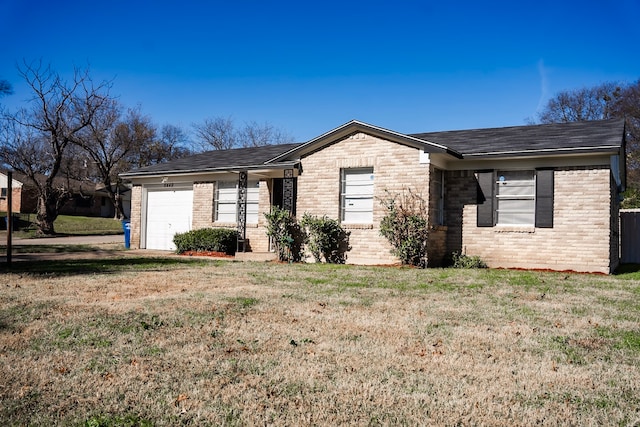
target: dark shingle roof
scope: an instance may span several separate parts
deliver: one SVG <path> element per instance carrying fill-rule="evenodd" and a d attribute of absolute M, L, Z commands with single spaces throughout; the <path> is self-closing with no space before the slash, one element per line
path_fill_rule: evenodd
<path fill-rule="evenodd" d="M 612 152 L 620 150 L 624 139 L 624 120 L 620 119 L 613 120 L 537 125 L 423 133 L 407 135 L 412 138 L 441 146 L 455 155 L 464 158 L 484 158 L 600 152 Z M 294 165 L 294 160 L 284 161 L 295 148 L 304 148 L 305 144 L 296 143 L 224 150 L 211 151 L 135 170 L 121 175 L 126 178 L 166 174 L 189 173 L 275 168 Z"/>
<path fill-rule="evenodd" d="M 264 163 L 282 153 L 295 147 L 300 144 L 280 144 L 278 145 L 273 145 L 225 150 L 217 150 L 205 152 L 159 164 L 141 168 L 122 174 L 123 177 L 130 177 L 150 175 L 178 173 L 201 172 L 248 169 L 252 169 L 264 167 Z M 271 165 L 267 167 L 273 167 L 277 165 Z"/>
<path fill-rule="evenodd" d="M 611 151 L 621 146 L 623 141 L 624 120 L 620 119 L 611 120 L 510 127 L 452 131 L 413 134 L 411 136 L 448 147 L 462 154 L 464 158 L 473 157 L 486 157 L 516 155 L 527 155 L 575 152 Z"/>

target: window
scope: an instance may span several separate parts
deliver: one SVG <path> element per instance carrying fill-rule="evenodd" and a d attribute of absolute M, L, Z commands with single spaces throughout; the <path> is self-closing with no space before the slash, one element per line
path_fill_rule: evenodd
<path fill-rule="evenodd" d="M 341 221 L 345 223 L 373 223 L 373 185 L 374 179 L 373 168 L 359 168 L 357 169 L 342 169 L 341 180 Z"/>
<path fill-rule="evenodd" d="M 478 185 L 477 216 L 477 227 L 492 227 L 496 225 L 534 226 L 538 228 L 553 228 L 554 192 L 554 169 L 540 169 L 525 171 L 480 171 L 476 173 Z"/>
<path fill-rule="evenodd" d="M 535 221 L 535 176 L 534 171 L 498 171 L 496 183 L 496 224 L 501 225 L 534 225 Z"/>
<path fill-rule="evenodd" d="M 5 187 L 0 189 L 0 198 L 6 198 L 7 196 L 7 187 Z"/>
<path fill-rule="evenodd" d="M 225 223 L 237 223 L 237 215 L 238 181 L 217 181 L 215 200 L 215 221 Z M 252 224 L 258 224 L 259 189 L 259 181 L 249 181 L 247 191 L 247 223 Z"/>
<path fill-rule="evenodd" d="M 431 202 L 430 217 L 430 221 L 432 225 L 444 225 L 445 221 L 444 200 L 444 171 L 440 169 L 434 169 L 431 175 L 430 188 L 431 188 L 430 195 Z"/>

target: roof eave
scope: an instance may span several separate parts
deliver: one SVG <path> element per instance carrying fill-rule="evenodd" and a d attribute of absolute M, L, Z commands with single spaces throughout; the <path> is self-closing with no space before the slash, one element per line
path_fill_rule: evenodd
<path fill-rule="evenodd" d="M 496 158 L 509 157 L 507 158 L 516 157 L 547 156 L 567 155 L 608 153 L 617 154 L 620 150 L 620 145 L 610 145 L 612 146 L 588 147 L 560 148 L 533 150 L 504 151 L 500 152 L 493 152 L 477 153 L 463 154 L 463 159 Z"/>
<path fill-rule="evenodd" d="M 294 161 L 289 162 L 280 162 L 273 164 L 265 164 L 241 166 L 228 166 L 216 168 L 203 168 L 184 170 L 151 171 L 139 172 L 130 172 L 118 175 L 123 178 L 137 178 L 172 175 L 183 175 L 209 173 L 232 172 L 248 171 L 266 169 L 279 169 L 292 168 L 296 166 L 298 162 Z"/>

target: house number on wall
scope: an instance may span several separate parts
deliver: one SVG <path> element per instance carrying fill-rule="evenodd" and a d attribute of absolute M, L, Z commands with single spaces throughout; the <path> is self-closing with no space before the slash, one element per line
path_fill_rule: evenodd
<path fill-rule="evenodd" d="M 163 184 L 164 188 L 170 188 L 174 186 L 174 184 L 172 183 L 165 183 Z"/>

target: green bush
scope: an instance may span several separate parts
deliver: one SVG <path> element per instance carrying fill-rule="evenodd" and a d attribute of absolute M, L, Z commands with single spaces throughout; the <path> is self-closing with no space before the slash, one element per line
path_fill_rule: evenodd
<path fill-rule="evenodd" d="M 380 223 L 380 234 L 388 240 L 392 247 L 391 253 L 399 258 L 403 264 L 426 267 L 427 257 L 428 228 L 427 203 L 419 194 L 413 192 L 409 189 L 404 190 L 400 196 L 387 194 L 387 198 L 381 201 L 387 212 Z"/>
<path fill-rule="evenodd" d="M 222 252 L 231 255 L 235 254 L 237 243 L 237 231 L 233 229 L 221 228 L 204 228 L 181 233 L 176 233 L 173 239 L 177 253 L 182 253 L 188 251 L 194 251 L 201 252 L 205 251 Z"/>
<path fill-rule="evenodd" d="M 277 252 L 279 261 L 296 262 L 302 260 L 302 251 L 305 238 L 302 231 L 295 218 L 289 211 L 274 206 L 270 213 L 265 213 L 264 215 L 267 221 L 267 234 L 272 240 Z"/>
<path fill-rule="evenodd" d="M 300 224 L 305 231 L 306 237 L 305 243 L 312 254 L 316 262 L 322 262 L 322 256 L 327 263 L 340 264 L 344 264 L 346 260 L 346 252 L 350 250 L 349 243 L 349 239 L 350 233 L 343 229 L 337 220 L 331 219 L 326 216 L 318 217 L 305 213 Z"/>
<path fill-rule="evenodd" d="M 623 199 L 620 207 L 623 209 L 633 209 L 640 208 L 640 189 L 631 187 L 628 187 L 625 192 L 622 193 Z"/>
<path fill-rule="evenodd" d="M 453 252 L 451 256 L 452 263 L 451 267 L 456 268 L 469 269 L 476 268 L 487 268 L 487 264 L 478 256 L 469 256 L 463 253 Z"/>

